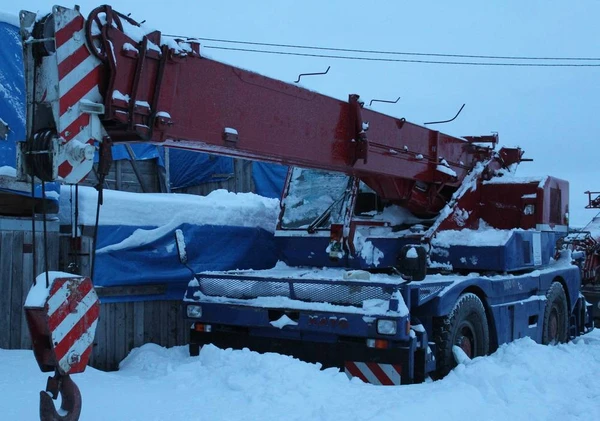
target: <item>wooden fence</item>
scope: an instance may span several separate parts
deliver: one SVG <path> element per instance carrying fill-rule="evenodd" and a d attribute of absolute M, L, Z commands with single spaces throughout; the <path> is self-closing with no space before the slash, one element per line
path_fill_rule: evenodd
<path fill-rule="evenodd" d="M 28 292 L 33 282 L 34 274 L 43 272 L 45 267 L 44 239 L 42 233 L 43 226 L 42 221 L 36 221 L 35 228 L 35 246 L 33 242 L 32 225 L 31 219 L 25 218 L 18 218 L 0 217 L 0 348 L 11 349 L 26 349 L 32 347 L 23 311 L 23 305 Z M 57 221 L 47 221 L 48 270 L 58 270 L 59 225 Z M 36 268 L 34 271 L 34 246 L 36 258 Z"/>
<path fill-rule="evenodd" d="M 147 343 L 154 343 L 167 347 L 187 344 L 189 340 L 189 324 L 185 324 L 180 310 L 181 306 L 181 300 L 173 301 L 144 301 L 101 304 L 101 308 L 99 322 L 97 327 L 93 350 L 90 361 L 90 365 L 101 370 L 116 370 L 120 361 L 124 359 L 132 349 Z"/>
<path fill-rule="evenodd" d="M 185 324 L 180 310 L 181 300 L 166 300 L 108 303 L 102 303 L 102 290 L 98 289 L 102 305 L 90 362 L 91 366 L 104 370 L 116 370 L 120 361 L 134 348 L 147 343 L 154 343 L 168 347 L 187 344 L 189 339 L 189 326 Z M 31 341 L 24 315 L 23 306 L 28 292 L 33 282 L 34 273 L 43 272 L 45 267 L 44 242 L 42 234 L 42 221 L 36 221 L 36 253 L 37 269 L 33 267 L 32 223 L 29 218 L 18 218 L 0 217 L 0 349 L 31 349 Z M 80 274 L 89 275 L 92 241 L 91 237 L 82 237 L 80 250 L 76 251 L 71 250 L 71 236 L 64 233 L 60 234 L 58 221 L 48 221 L 47 247 L 48 251 L 48 269 L 66 271 L 69 265 L 74 265 Z M 84 233 L 92 231 L 84 228 Z"/>
<path fill-rule="evenodd" d="M 114 162 L 105 180 L 104 188 L 122 191 L 145 193 L 164 192 L 171 192 L 170 182 L 168 178 L 168 171 L 160 166 L 155 158 L 141 161 L 118 160 Z M 198 185 L 178 189 L 172 192 L 200 195 L 206 195 L 217 189 L 223 189 L 233 192 L 254 192 L 255 188 L 252 177 L 252 161 L 240 159 L 233 159 L 233 173 L 218 175 L 221 181 L 208 181 Z M 96 186 L 98 182 L 97 173 L 97 163 L 93 170 L 79 185 Z M 165 166 L 169 165 L 169 159 L 168 148 L 165 148 Z"/>
<path fill-rule="evenodd" d="M 102 303 L 103 290 L 99 288 L 101 308 L 90 365 L 103 370 L 116 370 L 120 361 L 134 348 L 147 343 L 154 343 L 167 347 L 187 344 L 189 340 L 189 325 L 184 324 L 180 300 L 133 301 L 114 303 Z M 37 267 L 33 269 L 32 219 L 0 216 L 0 348 L 11 349 L 31 349 L 31 343 L 22 308 L 27 294 L 31 286 L 34 274 L 45 271 L 41 220 L 36 222 L 36 239 L 35 243 Z M 58 221 L 48 221 L 48 270 L 72 271 L 85 276 L 90 276 L 93 237 L 91 227 L 79 227 L 83 235 L 74 241 L 71 237 L 71 226 L 59 226 Z M 168 184 L 155 160 L 142 161 L 116 161 L 108 176 L 104 187 L 133 192 L 159 192 L 168 190 Z M 252 162 L 235 159 L 233 172 L 223 181 L 209 183 L 177 191 L 181 193 L 205 195 L 216 189 L 224 189 L 237 192 L 251 192 L 254 188 L 251 175 Z M 83 184 L 94 185 L 98 182 L 93 171 Z"/>

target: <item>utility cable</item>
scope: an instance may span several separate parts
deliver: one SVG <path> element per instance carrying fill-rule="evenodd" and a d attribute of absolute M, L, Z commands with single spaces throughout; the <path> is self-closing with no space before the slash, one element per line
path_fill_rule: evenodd
<path fill-rule="evenodd" d="M 35 286 L 37 282 L 37 264 L 36 241 L 36 213 L 35 190 L 35 177 L 31 174 L 31 194 L 32 230 L 32 251 L 33 285 Z"/>
<path fill-rule="evenodd" d="M 48 257 L 49 253 L 48 249 L 47 228 L 47 211 L 46 196 L 45 181 L 41 179 L 42 197 L 42 203 L 43 225 L 43 238 L 44 250 L 43 254 L 46 285 L 47 290 L 50 286 L 49 275 L 49 266 Z"/>
<path fill-rule="evenodd" d="M 258 46 L 287 48 L 328 51 L 375 54 L 412 56 L 433 57 L 464 58 L 510 60 L 571 61 L 600 61 L 600 57 L 556 57 L 522 56 L 483 55 L 460 54 L 438 53 L 409 52 L 361 49 L 340 48 L 289 44 L 243 41 L 200 37 L 188 37 L 177 35 L 164 35 L 171 37 L 183 39 L 235 44 Z"/>
<path fill-rule="evenodd" d="M 427 60 L 417 59 L 404 59 L 384 58 L 368 57 L 346 56 L 307 53 L 289 52 L 270 50 L 251 49 L 247 48 L 225 47 L 205 45 L 204 48 L 223 50 L 246 52 L 282 55 L 324 58 L 353 60 L 364 61 L 387 62 L 397 62 L 412 63 L 431 64 L 454 65 L 487 66 L 531 67 L 600 67 L 600 63 L 596 64 L 548 63 L 511 63 L 489 62 L 450 61 Z"/>

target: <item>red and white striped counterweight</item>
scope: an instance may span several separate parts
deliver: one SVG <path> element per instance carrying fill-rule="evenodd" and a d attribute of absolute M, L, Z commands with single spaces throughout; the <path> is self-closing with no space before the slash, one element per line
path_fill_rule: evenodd
<path fill-rule="evenodd" d="M 55 371 L 62 375 L 66 375 L 83 372 L 91 354 L 100 308 L 98 297 L 89 278 L 80 277 L 58 272 L 49 272 L 49 284 L 46 288 L 46 273 L 39 276 L 29 293 L 24 308 L 27 321 L 32 340 L 34 354 L 40 368 L 44 372 Z"/>

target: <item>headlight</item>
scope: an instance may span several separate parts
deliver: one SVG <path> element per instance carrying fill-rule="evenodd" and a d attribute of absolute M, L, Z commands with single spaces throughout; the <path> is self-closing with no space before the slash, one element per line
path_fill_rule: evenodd
<path fill-rule="evenodd" d="M 387 335 L 395 335 L 397 332 L 397 322 L 394 320 L 387 320 L 383 319 L 377 321 L 377 332 L 378 334 Z"/>
<path fill-rule="evenodd" d="M 198 305 L 188 305 L 187 308 L 187 317 L 192 318 L 200 318 L 202 315 L 202 307 Z"/>

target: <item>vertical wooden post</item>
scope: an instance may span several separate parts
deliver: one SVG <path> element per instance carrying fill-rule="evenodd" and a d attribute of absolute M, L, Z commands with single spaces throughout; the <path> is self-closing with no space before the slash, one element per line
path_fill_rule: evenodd
<path fill-rule="evenodd" d="M 0 329 L 0 348 L 10 349 L 10 340 L 12 328 L 11 323 L 11 313 L 12 281 L 12 251 L 13 231 L 0 231 L 0 318 L 4 324 Z"/>

